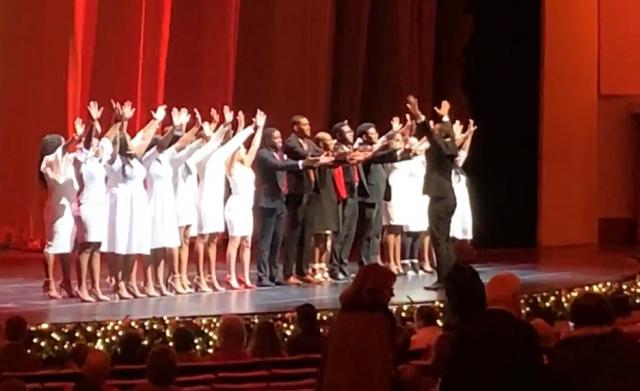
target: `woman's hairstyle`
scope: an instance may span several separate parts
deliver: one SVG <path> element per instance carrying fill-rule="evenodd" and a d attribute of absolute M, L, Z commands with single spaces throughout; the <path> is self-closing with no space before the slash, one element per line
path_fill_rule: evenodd
<path fill-rule="evenodd" d="M 395 274 L 388 269 L 377 264 L 371 264 L 360 268 L 357 273 L 351 285 L 345 289 L 340 296 L 340 300 L 342 307 L 349 308 L 376 308 L 388 305 L 388 295 L 387 291 L 393 288 L 396 278 Z"/>
<path fill-rule="evenodd" d="M 276 330 L 274 323 L 270 321 L 260 321 L 256 326 L 251 337 L 248 347 L 248 351 L 251 356 L 255 358 L 274 357 L 280 357 L 284 355 L 284 353 L 280 338 Z"/>
<path fill-rule="evenodd" d="M 63 135 L 55 134 L 46 134 L 41 141 L 40 154 L 38 165 L 39 179 L 42 185 L 46 187 L 46 179 L 44 175 L 40 170 L 41 165 L 44 158 L 49 155 L 55 152 L 59 147 L 63 145 L 64 141 Z"/>
<path fill-rule="evenodd" d="M 246 339 L 246 332 L 243 319 L 237 316 L 224 315 L 221 320 L 217 331 L 218 345 L 221 348 L 225 348 L 230 346 L 243 349 Z"/>

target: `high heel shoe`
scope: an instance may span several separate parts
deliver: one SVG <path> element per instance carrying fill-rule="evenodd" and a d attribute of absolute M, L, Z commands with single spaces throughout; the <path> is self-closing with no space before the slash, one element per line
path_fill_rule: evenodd
<path fill-rule="evenodd" d="M 121 281 L 121 282 L 114 286 L 115 295 L 116 299 L 127 300 L 133 299 L 134 298 L 128 291 L 125 283 Z"/>
<path fill-rule="evenodd" d="M 75 297 L 71 282 L 69 281 L 62 281 L 59 286 L 61 290 L 62 290 L 66 293 L 69 298 L 73 298 Z"/>
<path fill-rule="evenodd" d="M 51 282 L 53 280 L 45 279 L 42 286 L 43 295 L 49 299 L 61 299 L 62 297 L 55 289 L 55 284 Z"/>
<path fill-rule="evenodd" d="M 90 294 L 97 300 L 101 302 L 109 302 L 112 300 L 107 296 L 105 295 L 100 291 L 94 288 L 90 290 Z"/>
<path fill-rule="evenodd" d="M 181 276 L 176 274 L 169 277 L 167 281 L 168 286 L 170 291 L 175 294 L 185 294 L 189 292 L 183 288 L 181 281 Z M 168 292 L 166 288 L 163 289 Z"/>
<path fill-rule="evenodd" d="M 146 285 L 144 294 L 145 293 L 147 297 L 160 297 L 160 293 L 158 293 L 153 285 Z"/>
<path fill-rule="evenodd" d="M 85 294 L 77 288 L 76 288 L 74 293 L 82 302 L 89 303 L 94 303 L 96 300 L 92 297 L 90 296 L 88 292 Z"/>
<path fill-rule="evenodd" d="M 257 286 L 250 282 L 250 280 L 240 277 L 238 279 L 240 284 L 245 288 L 248 289 L 255 289 L 256 287 Z"/>
<path fill-rule="evenodd" d="M 207 282 L 211 284 L 213 286 L 213 290 L 217 292 L 225 292 L 226 290 L 225 288 L 220 285 L 217 281 L 217 279 L 210 275 L 210 276 L 207 277 Z"/>
<path fill-rule="evenodd" d="M 159 291 L 161 296 L 169 297 L 173 297 L 176 295 L 168 289 L 165 285 L 165 284 L 160 283 L 156 285 L 156 287 Z"/>
<path fill-rule="evenodd" d="M 127 290 L 136 298 L 146 298 L 147 296 L 139 291 L 137 284 L 133 282 L 130 282 L 126 284 L 126 286 Z"/>
<path fill-rule="evenodd" d="M 201 292 L 208 293 L 212 292 L 212 290 L 207 284 L 206 280 L 203 280 L 200 276 L 196 276 L 193 281 L 194 285 L 195 288 L 197 292 Z"/>
<path fill-rule="evenodd" d="M 193 287 L 191 285 L 187 275 L 182 275 L 181 273 L 180 278 L 182 287 L 186 290 L 186 293 L 192 293 L 195 291 Z"/>

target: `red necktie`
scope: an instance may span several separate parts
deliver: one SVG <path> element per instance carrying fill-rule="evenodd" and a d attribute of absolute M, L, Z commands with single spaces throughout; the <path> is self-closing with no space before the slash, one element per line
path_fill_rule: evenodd
<path fill-rule="evenodd" d="M 345 200 L 347 197 L 347 192 L 344 180 L 343 170 L 341 166 L 333 169 L 333 178 L 336 191 L 339 201 Z"/>

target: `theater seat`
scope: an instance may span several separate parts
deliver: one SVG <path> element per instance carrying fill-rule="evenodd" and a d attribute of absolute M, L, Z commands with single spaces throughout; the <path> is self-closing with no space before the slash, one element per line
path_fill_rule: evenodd
<path fill-rule="evenodd" d="M 298 368 L 296 369 L 274 369 L 269 372 L 271 381 L 279 382 L 282 381 L 297 381 L 309 379 L 316 379 L 318 372 L 318 368 Z"/>
<path fill-rule="evenodd" d="M 176 378 L 175 384 L 180 387 L 186 387 L 207 385 L 208 386 L 214 382 L 216 378 L 216 376 L 209 374 L 205 374 L 207 375 L 186 376 Z"/>
<path fill-rule="evenodd" d="M 297 355 L 299 356 L 266 358 L 265 362 L 268 368 L 277 369 L 309 368 L 310 367 L 319 367 L 321 362 L 321 355 Z"/>
<path fill-rule="evenodd" d="M 233 384 L 216 384 L 212 385 L 212 391 L 260 391 L 267 390 L 267 382 L 261 382 L 259 383 Z"/>
<path fill-rule="evenodd" d="M 116 379 L 108 380 L 106 384 L 108 386 L 120 389 L 121 390 L 127 390 L 135 388 L 136 386 L 145 382 L 147 380 L 144 378 L 140 378 L 138 379 Z"/>
<path fill-rule="evenodd" d="M 304 391 L 308 390 L 311 391 L 315 389 L 316 381 L 315 379 L 305 379 L 307 380 L 290 381 L 286 381 L 269 383 L 268 390 L 279 391 Z"/>
<path fill-rule="evenodd" d="M 216 375 L 214 383 L 215 385 L 224 384 L 238 384 L 236 385 L 248 384 L 265 383 L 269 381 L 269 371 L 253 371 L 251 372 L 221 372 Z"/>
<path fill-rule="evenodd" d="M 65 391 L 72 390 L 74 383 L 68 382 L 49 382 L 43 384 L 41 389 L 47 391 Z"/>

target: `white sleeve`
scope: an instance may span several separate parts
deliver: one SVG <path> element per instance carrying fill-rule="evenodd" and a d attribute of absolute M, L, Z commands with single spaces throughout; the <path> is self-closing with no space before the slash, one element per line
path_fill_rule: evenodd
<path fill-rule="evenodd" d="M 100 159 L 102 164 L 106 164 L 111 157 L 113 153 L 113 145 L 111 140 L 107 138 L 102 138 L 99 142 L 99 148 L 101 148 L 101 159 Z"/>
<path fill-rule="evenodd" d="M 142 163 L 144 167 L 148 170 L 151 163 L 155 160 L 158 155 L 157 147 L 153 147 L 153 148 L 145 153 L 141 160 Z"/>
<path fill-rule="evenodd" d="M 456 164 L 460 167 L 462 167 L 468 155 L 466 151 L 462 150 L 460 150 L 459 149 L 458 154 L 455 160 Z"/>

